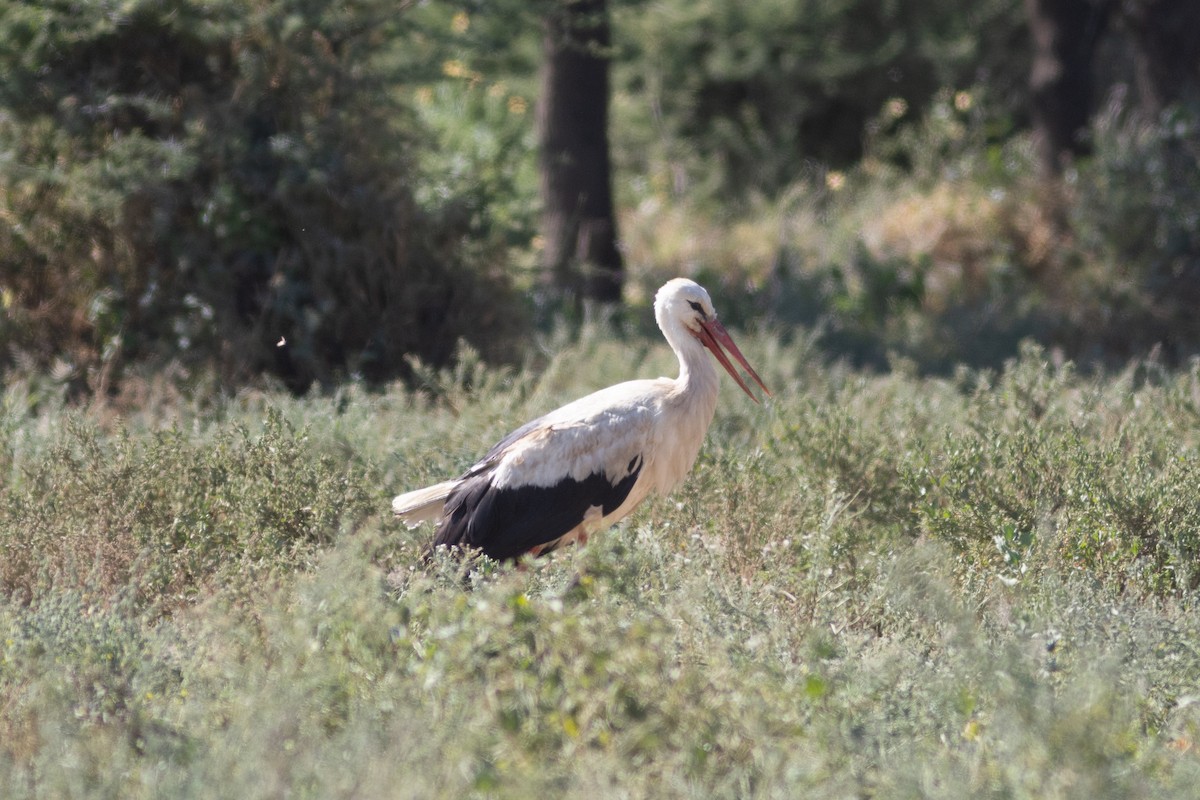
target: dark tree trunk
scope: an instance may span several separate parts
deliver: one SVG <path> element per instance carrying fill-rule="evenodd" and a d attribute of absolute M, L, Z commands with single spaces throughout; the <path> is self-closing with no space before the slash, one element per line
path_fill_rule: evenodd
<path fill-rule="evenodd" d="M 1039 164 L 1044 175 L 1058 175 L 1071 158 L 1084 152 L 1084 144 L 1080 136 L 1089 121 L 1092 109 L 1093 57 L 1097 43 L 1105 29 L 1112 4 L 1110 0 L 1024 0 L 1034 46 L 1034 56 L 1030 74 L 1031 114 Z"/>
<path fill-rule="evenodd" d="M 620 301 L 623 278 L 622 258 L 618 248 L 611 185 L 611 173 L 607 127 L 609 92 L 608 66 L 610 35 L 606 0 L 558 0 L 544 18 L 543 61 L 538 117 L 541 193 L 543 208 L 541 225 L 544 244 L 542 262 L 545 280 L 554 290 L 580 298 L 609 303 Z"/>
<path fill-rule="evenodd" d="M 1200 101 L 1200 0 L 1125 0 L 1121 7 L 1121 16 L 1134 44 L 1134 62 L 1137 93 L 1137 112 L 1145 123 L 1162 126 L 1160 119 L 1164 110 L 1176 103 L 1194 106 Z M 1183 222 L 1183 212 L 1159 210 L 1175 221 L 1163 224 L 1170 234 L 1156 258 L 1157 264 L 1147 281 L 1155 297 L 1157 311 L 1169 313 L 1162 337 L 1167 353 L 1179 354 L 1179 345 L 1198 332 L 1195 310 L 1200 303 L 1200 235 L 1193 226 Z M 1168 184 L 1175 193 L 1194 179 L 1197 159 L 1195 134 L 1175 135 L 1169 122 L 1158 142 L 1161 148 L 1160 155 L 1169 175 Z"/>
<path fill-rule="evenodd" d="M 1148 118 L 1156 118 L 1169 104 L 1200 94 L 1200 3 L 1195 0 L 1127 0 L 1122 6 L 1122 16 L 1131 33 L 1135 48 L 1135 67 L 1140 111 Z"/>

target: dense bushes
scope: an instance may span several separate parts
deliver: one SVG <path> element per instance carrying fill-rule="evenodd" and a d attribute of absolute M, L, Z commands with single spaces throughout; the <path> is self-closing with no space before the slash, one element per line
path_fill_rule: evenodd
<path fill-rule="evenodd" d="M 367 0 L 351 3 L 199 0 L 167 5 L 148 1 L 129 3 L 12 3 L 0 20 L 0 65 L 8 77 L 0 93 L 2 120 L 0 283 L 4 290 L 3 357 L 56 365 L 61 374 L 103 389 L 112 370 L 131 360 L 213 362 L 230 378 L 272 372 L 296 389 L 354 374 L 376 379 L 403 372 L 406 352 L 444 361 L 463 335 L 494 354 L 507 321 L 502 249 L 486 238 L 464 243 L 467 223 L 448 214 L 428 212 L 413 200 L 415 120 L 398 98 L 400 85 L 426 74 L 396 54 L 408 24 L 392 3 Z"/>
<path fill-rule="evenodd" d="M 1194 94 L 1151 121 L 1141 115 L 1128 54 L 1114 43 L 1096 89 L 1109 99 L 1086 133 L 1090 147 L 1059 180 L 1042 180 L 1026 126 L 1027 30 L 1020 3 L 977 4 L 968 10 L 873 3 L 869 12 L 849 0 L 813 8 L 804 2 L 656 4 L 653 15 L 632 11 L 619 17 L 630 56 L 616 100 L 618 157 L 629 174 L 623 229 L 632 270 L 649 264 L 652 283 L 675 272 L 698 274 L 711 283 L 723 282 L 754 316 L 817 328 L 827 351 L 875 366 L 909 359 L 923 369 L 948 370 L 958 363 L 998 365 L 1031 337 L 1085 363 L 1110 365 L 1153 351 L 1176 364 L 1200 350 L 1195 308 L 1200 278 L 1196 268 L 1197 142 Z M 745 302 L 747 285 L 758 295 Z"/>
<path fill-rule="evenodd" d="M 1107 336 L 1094 343 L 1118 358 L 1160 344 L 1165 357 L 1175 359 L 1200 350 L 1200 319 L 1195 310 L 1200 304 L 1200 105 L 1174 105 L 1158 119 L 1150 120 L 1126 112 L 1119 95 L 1093 124 L 1094 157 L 1080 167 L 1070 210 L 1070 230 L 1078 236 L 1080 249 L 1095 263 L 1093 269 L 1080 275 L 1081 296 L 1092 291 L 1086 311 L 1093 325 L 1100 322 Z"/>
<path fill-rule="evenodd" d="M 859 373 L 767 336 L 740 339 L 775 395 L 757 406 L 728 383 L 708 440 L 688 481 L 671 498 L 650 500 L 620 527 L 520 570 L 483 564 L 463 587 L 461 561 L 418 561 L 430 530 L 407 531 L 386 513 L 389 494 L 466 466 L 497 433 L 605 379 L 667 370 L 672 359 L 664 344 L 633 345 L 602 336 L 559 349 L 545 372 L 476 369 L 426 373 L 438 399 L 402 388 L 299 398 L 248 393 L 203 410 L 174 409 L 173 426 L 143 416 L 114 431 L 96 410 L 25 413 L 13 389 L 0 398 L 0 656 L 0 783 L 7 797 L 211 797 L 213 785 L 240 797 L 530 797 L 558 793 L 644 797 L 840 797 L 864 795 L 961 798 L 1194 797 L 1200 717 L 1193 699 L 1200 672 L 1195 588 L 1200 500 L 1200 366 L 1173 374 L 1147 362 L 1111 377 L 1082 376 L 1031 347 L 999 372 L 962 370 L 953 380 Z"/>
<path fill-rule="evenodd" d="M 527 329 L 510 286 L 532 288 L 539 247 L 534 118 L 541 4 L 416 4 L 195 0 L 171 4 L 137 0 L 124 3 L 8 3 L 0 16 L 0 182 L 0 369 L 37 372 L 77 390 L 110 391 L 131 364 L 178 376 L 198 366 L 222 381 L 275 375 L 294 391 L 358 376 L 373 382 L 411 373 L 409 353 L 435 365 L 451 360 L 463 337 L 487 358 L 509 351 Z M 1110 362 L 1154 348 L 1179 361 L 1197 351 L 1196 133 L 1195 108 L 1179 105 L 1152 122 L 1134 116 L 1120 91 L 1092 127 L 1092 147 L 1050 190 L 1039 179 L 1022 121 L 1027 37 L 1020 4 L 994 0 L 965 9 L 940 3 L 780 0 L 759 4 L 613 2 L 613 139 L 623 247 L 635 306 L 675 273 L 695 275 L 729 298 L 730 313 L 819 329 L 827 351 L 879 366 L 901 357 L 929 369 L 1003 362 L 1029 336 L 1087 362 Z"/>
<path fill-rule="evenodd" d="M 647 201 L 630 214 L 625 229 L 633 261 L 660 265 L 649 283 L 678 270 L 700 275 L 714 291 L 729 291 L 721 306 L 750 319 L 811 327 L 824 351 L 877 367 L 910 362 L 922 370 L 950 372 L 956 365 L 997 366 L 1016 353 L 1021 340 L 1033 339 L 1088 367 L 1118 368 L 1127 358 L 1150 355 L 1177 366 L 1200 350 L 1200 330 L 1194 310 L 1200 285 L 1196 220 L 1199 139 L 1191 106 L 1175 106 L 1159 120 L 1147 121 L 1117 100 L 1095 124 L 1092 150 L 1059 182 L 1038 179 L 1029 138 L 1020 134 L 994 143 L 989 132 L 999 123 L 985 89 L 956 91 L 939 91 L 921 115 L 901 105 L 884 109 L 863 159 L 852 169 L 817 174 L 794 185 L 779 198 L 755 201 L 752 212 L 729 219 L 727 210 L 688 200 L 678 206 Z"/>
<path fill-rule="evenodd" d="M 816 164 L 843 168 L 859 160 L 872 123 L 887 102 L 901 103 L 920 114 L 939 88 L 967 88 L 986 75 L 999 102 L 1010 105 L 1010 91 L 1024 80 L 1024 62 L 1012 54 L 1023 45 L 1020 7 L 1007 2 L 976 3 L 965 13 L 958 5 L 904 0 L 899 2 L 778 0 L 750 4 L 707 1 L 656 3 L 652 14 L 635 4 L 620 18 L 619 37 L 630 50 L 618 65 L 620 88 L 618 107 L 626 110 L 629 122 L 614 131 L 624 166 L 678 190 L 772 194 L 811 174 Z"/>
<path fill-rule="evenodd" d="M 120 595 L 135 608 L 146 606 L 158 611 L 193 599 L 229 571 L 266 576 L 281 566 L 298 563 L 317 545 L 328 543 L 344 523 L 356 522 L 371 511 L 373 499 L 366 492 L 365 467 L 355 464 L 347 465 L 312 446 L 303 432 L 296 432 L 273 412 L 256 435 L 242 427 L 230 429 L 200 447 L 178 429 L 160 432 L 141 442 L 124 435 L 107 437 L 81 420 L 71 420 L 40 462 L 24 465 L 0 500 L 0 594 L 27 603 L 49 593 L 77 593 L 84 602 L 112 602 Z M 13 442 L 2 441 L 6 452 Z"/>

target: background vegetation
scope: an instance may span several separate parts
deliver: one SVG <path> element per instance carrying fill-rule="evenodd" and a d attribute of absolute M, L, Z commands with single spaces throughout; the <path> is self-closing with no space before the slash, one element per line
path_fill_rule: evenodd
<path fill-rule="evenodd" d="M 626 279 L 623 307 L 580 317 L 542 290 L 535 130 L 542 4 L 295 0 L 0 1 L 0 773 L 3 797 L 252 797 L 530 797 L 552 793 L 647 797 L 1193 797 L 1197 780 L 1200 552 L 1200 116 L 1192 83 L 1149 112 L 1141 80 L 1145 17 L 1171 0 L 1131 0 L 1102 28 L 1093 110 L 1067 158 L 1048 171 L 1031 124 L 1029 9 L 1073 2 L 635 1 L 610 3 L 614 185 Z M 520 571 L 485 563 L 466 576 L 454 561 L 415 567 L 429 531 L 403 531 L 386 513 L 395 492 L 454 474 L 515 424 L 604 384 L 675 369 L 648 313 L 653 290 L 678 273 L 702 280 L 775 395 L 764 407 L 728 390 L 695 471 L 677 495 L 648 503 L 617 531 Z"/>
<path fill-rule="evenodd" d="M 537 280 L 541 238 L 535 125 L 543 16 L 558 6 L 547 3 L 426 3 L 186 0 L 11 2 L 0 5 L 0 366 L 9 373 L 46 375 L 78 395 L 121 393 L 124 376 L 172 371 L 182 386 L 214 378 L 237 386 L 269 377 L 298 392 L 355 377 L 377 382 L 413 375 L 406 355 L 449 364 L 461 339 L 492 360 L 513 360 L 534 325 L 546 331 L 562 308 Z M 1196 351 L 1200 264 L 1197 234 L 1200 69 L 1181 70 L 1167 86 L 1146 54 L 1188 52 L 1177 36 L 1155 49 L 1156 18 L 1191 13 L 1174 0 L 1140 0 L 1117 9 L 1107 0 L 956 3 L 775 0 L 748 6 L 716 0 L 611 3 L 611 144 L 621 252 L 629 274 L 623 299 L 635 314 L 664 277 L 695 275 L 729 298 L 730 318 L 818 329 L 828 353 L 879 366 L 896 354 L 936 371 L 961 361 L 997 367 L 1028 336 L 1091 366 L 1151 351 L 1179 364 Z M 1095 97 L 1093 114 L 1053 158 L 1050 178 L 1031 121 L 1032 10 L 1071 6 L 1096 17 L 1097 40 L 1080 97 Z"/>
<path fill-rule="evenodd" d="M 152 403 L 124 419 L 54 407 L 29 417 L 27 388 L 11 385 L 4 396 L 0 518 L 0 782 L 6 797 L 189 797 L 221 792 L 246 797 L 526 797 L 551 791 L 644 797 L 1192 797 L 1200 766 L 1195 688 L 1200 676 L 1195 590 L 1200 539 L 1200 372 L 1139 363 L 1112 377 L 1083 377 L 1032 347 L 999 371 L 963 370 L 948 380 L 827 367 L 814 347 L 758 335 L 744 345 L 779 399 L 757 407 L 728 385 L 708 443 L 687 485 L 673 497 L 648 503 L 618 530 L 521 571 L 485 565 L 463 581 L 455 561 L 414 569 L 429 531 L 405 531 L 385 516 L 392 490 L 455 472 L 514 421 L 628 373 L 655 374 L 673 366 L 665 345 L 632 352 L 595 328 L 532 370 L 422 370 L 425 389 L 368 393 L 355 386 L 302 401 L 244 393 L 207 408 Z"/>
<path fill-rule="evenodd" d="M 8 300 L 2 335 L 10 362 L 54 365 L 59 376 L 105 391 L 125 363 L 217 368 L 227 380 L 246 381 L 261 373 L 276 374 L 295 390 L 356 375 L 376 379 L 396 375 L 407 352 L 445 361 L 463 336 L 497 356 L 503 339 L 517 330 L 490 308 L 506 303 L 503 249 L 483 222 L 449 207 L 417 203 L 419 124 L 401 96 L 405 86 L 437 74 L 426 53 L 401 46 L 415 36 L 408 18 L 388 2 L 147 2 L 5 3 L 0 68 L 4 73 L 4 236 L 0 274 Z"/>

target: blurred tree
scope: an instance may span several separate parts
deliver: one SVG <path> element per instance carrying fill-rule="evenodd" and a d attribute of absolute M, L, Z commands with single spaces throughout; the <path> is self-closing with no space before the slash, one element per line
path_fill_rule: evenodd
<path fill-rule="evenodd" d="M 1200 98 L 1200 3 L 1190 0 L 1030 0 L 1024 0 L 1035 50 L 1030 73 L 1030 103 L 1035 145 L 1043 174 L 1058 175 L 1066 162 L 1087 151 L 1087 131 L 1093 110 L 1093 97 L 1097 88 L 1095 59 L 1103 36 L 1117 26 L 1126 32 L 1131 45 L 1138 111 L 1146 121 L 1154 121 L 1171 104 Z"/>
<path fill-rule="evenodd" d="M 1153 258 L 1146 280 L 1157 318 L 1168 320 L 1160 340 L 1176 354 L 1189 352 L 1181 343 L 1200 342 L 1200 323 L 1194 311 L 1200 303 L 1200 232 L 1196 229 L 1200 210 L 1200 16 L 1200 3 L 1195 0 L 1124 0 L 1121 15 L 1134 43 L 1134 63 L 1138 103 L 1135 123 L 1156 132 L 1142 158 L 1147 173 L 1157 165 L 1163 174 L 1149 200 L 1155 212 L 1152 229 L 1156 234 L 1153 243 L 1135 257 Z"/>
<path fill-rule="evenodd" d="M 1092 113 L 1093 73 L 1093 58 L 1113 7 L 1111 0 L 1025 0 L 1034 51 L 1030 73 L 1030 106 L 1034 141 L 1040 169 L 1047 176 L 1057 175 L 1071 158 L 1082 154 L 1085 149 L 1084 134 Z"/>
<path fill-rule="evenodd" d="M 99 391 L 123 362 L 204 364 L 231 381 L 271 372 L 297 390 L 355 375 L 382 380 L 404 373 L 408 353 L 436 362 L 450 359 L 462 337 L 496 353 L 507 321 L 503 250 L 466 234 L 487 227 L 415 200 L 416 154 L 431 145 L 399 91 L 423 67 L 422 32 L 389 0 L 134 0 L 89 3 L 49 0 L 0 4 L 0 218 L 0 287 L 6 309 L 0 321 L 0 357 L 44 366 L 57 361 Z"/>
<path fill-rule="evenodd" d="M 614 5 L 622 57 L 614 63 L 623 123 L 616 135 L 623 168 L 643 172 L 653 184 L 679 192 L 711 194 L 723 198 L 777 192 L 822 166 L 847 168 L 860 158 L 871 128 L 886 109 L 900 109 L 893 121 L 923 113 L 938 90 L 987 84 L 990 101 L 1004 107 L 997 118 L 1023 113 L 1026 72 L 1022 55 L 1029 42 L 1020 5 L 1012 0 L 980 0 L 965 4 L 949 0 L 786 0 L 658 0 L 653 5 L 629 10 Z"/>
<path fill-rule="evenodd" d="M 1155 119 L 1171 104 L 1182 101 L 1200 102 L 1200 3 L 1195 0 L 1127 0 L 1121 6 L 1123 20 L 1130 31 L 1135 45 L 1135 63 L 1140 110 L 1147 119 Z"/>
<path fill-rule="evenodd" d="M 607 0 L 563 0 L 547 5 L 543 19 L 543 57 L 538 115 L 540 182 L 543 206 L 541 227 L 543 242 L 542 263 L 546 282 L 554 291 L 578 298 L 608 303 L 620 302 L 624 270 L 619 248 L 613 202 L 608 130 L 610 27 Z"/>
<path fill-rule="evenodd" d="M 1042 173 L 1052 178 L 1087 144 L 1089 158 L 1078 160 L 1068 194 L 1061 193 L 1056 182 L 1049 182 L 1049 209 L 1062 229 L 1062 242 L 1078 242 L 1103 273 L 1087 291 L 1093 294 L 1082 306 L 1096 309 L 1081 337 L 1102 336 L 1107 353 L 1132 354 L 1156 345 L 1168 360 L 1194 353 L 1200 330 L 1195 308 L 1200 301 L 1200 235 L 1196 223 L 1200 200 L 1200 4 L 1192 0 L 1026 0 L 1039 53 L 1032 72 L 1034 122 Z M 1085 99 L 1094 91 L 1109 91 L 1109 101 L 1094 113 Z M 1092 322 L 1102 315 L 1107 321 L 1091 330 Z M 1106 42 L 1096 45 L 1103 31 Z"/>

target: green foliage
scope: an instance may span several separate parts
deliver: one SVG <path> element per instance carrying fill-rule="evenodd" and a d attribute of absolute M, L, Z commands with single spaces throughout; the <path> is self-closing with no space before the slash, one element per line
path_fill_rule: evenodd
<path fill-rule="evenodd" d="M 636 5 L 618 15 L 617 37 L 627 50 L 618 70 L 618 108 L 628 108 L 631 124 L 614 130 L 627 169 L 680 189 L 680 172 L 705 195 L 731 190 L 774 193 L 809 173 L 813 159 L 840 167 L 858 160 L 869 124 L 890 98 L 920 112 L 938 89 L 975 84 L 977 69 L 989 69 L 997 87 L 1010 84 L 1016 62 L 1009 49 L 1022 22 L 1020 6 L 1010 2 L 976 3 L 966 15 L 958 5 L 901 0 L 896 2 L 774 0 L 749 4 L 694 0 L 653 4 L 649 9 Z"/>
<path fill-rule="evenodd" d="M 1117 368 L 1130 356 L 1152 356 L 1180 365 L 1196 352 L 1200 338 L 1193 313 L 1198 283 L 1195 257 L 1196 137 L 1190 108 L 1176 107 L 1154 124 L 1132 119 L 1118 106 L 1097 122 L 1095 151 L 1059 185 L 1037 180 L 1029 140 L 1018 136 L 998 141 L 992 130 L 1005 124 L 984 86 L 955 92 L 939 91 L 920 115 L 902 103 L 888 103 L 875 121 L 864 159 L 852 170 L 826 172 L 798 182 L 780 199 L 758 202 L 742 217 L 692 201 L 679 206 L 643 202 L 626 229 L 634 262 L 656 265 L 643 280 L 647 290 L 675 271 L 698 276 L 720 294 L 727 292 L 733 317 L 812 329 L 820 346 L 832 354 L 881 368 L 911 363 L 920 371 L 950 373 L 960 364 L 995 367 L 1016 353 L 1021 340 L 1033 338 L 1084 364 Z"/>
<path fill-rule="evenodd" d="M 1111 387 L 1079 387 L 1070 368 L 1051 368 L 1038 348 L 1026 347 L 1022 361 L 1011 364 L 994 384 L 984 376 L 973 389 L 978 402 L 995 407 L 992 421 L 949 430 L 937 448 L 925 443 L 926 452 L 906 471 L 920 528 L 969 553 L 968 562 L 991 560 L 1004 580 L 1019 581 L 1035 558 L 1057 557 L 1074 569 L 1107 576 L 1133 592 L 1193 592 L 1200 584 L 1192 566 L 1200 555 L 1199 498 L 1195 492 L 1200 443 L 1179 419 L 1195 419 L 1196 368 L 1159 386 L 1151 383 L 1134 390 L 1135 371 L 1131 370 Z"/>
<path fill-rule="evenodd" d="M 118 366 L 130 360 L 217 362 L 227 376 L 276 373 L 296 389 L 354 374 L 377 380 L 401 373 L 406 352 L 444 361 L 464 335 L 494 354 L 503 349 L 502 333 L 512 328 L 500 267 L 505 255 L 492 239 L 473 238 L 469 249 L 460 240 L 481 224 L 415 203 L 413 151 L 421 127 L 397 91 L 410 74 L 403 44 L 414 30 L 393 4 L 372 0 L 350 3 L 194 1 L 164 6 L 159 2 L 8 4 L 0 24 L 0 65 L 10 77 L 0 94 L 4 159 L 0 161 L 1 257 L 5 348 L 43 365 L 59 356 L 70 379 L 104 389 Z"/>
<path fill-rule="evenodd" d="M 80 419 L 71 420 L 45 454 L 22 466 L 20 474 L 2 494 L 0 524 L 0 594 L 29 603 L 50 592 L 77 591 L 98 602 L 128 594 L 132 602 L 156 607 L 186 602 L 231 570 L 269 573 L 283 566 L 299 564 L 315 546 L 329 542 L 342 524 L 362 518 L 374 502 L 364 491 L 363 466 L 347 466 L 309 446 L 308 438 L 272 412 L 258 435 L 243 426 L 230 427 L 200 448 L 176 427 L 136 441 L 126 433 L 108 437 Z"/>
<path fill-rule="evenodd" d="M 536 151 L 530 119 L 534 101 L 502 80 L 484 86 L 475 77 L 467 76 L 455 82 L 443 81 L 418 91 L 416 105 L 421 121 L 441 145 L 420 155 L 421 179 L 415 199 L 423 206 L 449 218 L 464 221 L 470 236 L 481 243 L 500 243 L 513 248 L 528 249 L 536 231 L 536 173 L 533 155 Z"/>
<path fill-rule="evenodd" d="M 5 4 L 0 21 L 0 360 L 21 369 L 0 402 L 0 793 L 7 797 L 188 796 L 437 797 L 624 796 L 645 797 L 1193 797 L 1198 777 L 1200 364 L 1185 362 L 1194 339 L 1196 125 L 1185 108 L 1145 126 L 1115 111 L 1097 121 L 1093 151 L 1056 195 L 1043 195 L 1009 95 L 1026 69 L 1012 54 L 1021 8 L 1005 0 L 970 7 L 910 2 L 616 3 L 614 129 L 625 188 L 631 306 L 644 308 L 663 274 L 697 274 L 719 295 L 727 322 L 767 319 L 786 331 L 739 339 L 775 395 L 757 407 L 730 386 L 689 482 L 589 545 L 514 569 L 488 562 L 417 561 L 430 531 L 406 532 L 385 516 L 390 494 L 455 474 L 516 423 L 612 381 L 674 368 L 662 343 L 597 323 L 539 340 L 524 370 L 488 366 L 511 328 L 510 266 L 534 261 L 533 82 L 542 5 L 127 0 Z M 130 416 L 65 406 L 73 390 L 111 388 L 131 362 L 151 365 L 220 363 L 184 400 L 172 382 L 187 370 L 124 373 Z M 1081 375 L 1059 351 L 1015 343 L 1031 332 L 1091 361 L 1164 341 L 1174 372 L 1153 359 Z M 298 389 L 323 381 L 326 396 L 228 393 L 220 381 L 266 370 Z M 884 375 L 821 363 L 816 348 L 893 368 Z M 406 388 L 376 382 L 402 373 Z"/>
<path fill-rule="evenodd" d="M 154 370 L 187 381 L 245 382 L 272 375 L 294 390 L 411 376 L 408 356 L 439 367 L 451 361 L 463 339 L 490 362 L 507 355 L 526 324 L 511 286 L 529 289 L 538 257 L 535 103 L 543 14 L 556 3 L 424 3 L 190 0 L 173 4 L 136 0 L 118 3 L 10 2 L 0 19 L 0 222 L 0 367 L 55 392 L 112 394 Z M 1193 108 L 1176 107 L 1152 124 L 1131 120 L 1119 95 L 1093 125 L 1093 157 L 1080 160 L 1058 193 L 1037 182 L 1023 117 L 1026 34 L 1021 4 L 997 0 L 962 8 L 945 3 L 781 0 L 752 4 L 674 1 L 614 3 L 612 129 L 623 248 L 634 284 L 626 296 L 636 307 L 669 275 L 694 274 L 739 301 L 730 314 L 814 327 L 826 349 L 873 366 L 910 360 L 922 369 L 949 371 L 958 363 L 998 366 L 1029 336 L 1089 363 L 1143 354 L 1155 346 L 1180 361 L 1196 350 L 1196 135 Z"/>
<path fill-rule="evenodd" d="M 1102 315 L 1105 334 L 1101 342 L 1108 352 L 1122 355 L 1160 343 L 1169 357 L 1194 353 L 1200 345 L 1200 326 L 1193 311 L 1200 295 L 1200 106 L 1183 104 L 1170 108 L 1159 120 L 1147 121 L 1129 112 L 1116 100 L 1092 124 L 1093 156 L 1079 168 L 1075 201 L 1069 209 L 1071 229 L 1079 236 L 1079 246 L 1104 272 L 1080 278 L 1093 293 L 1085 313 Z"/>
<path fill-rule="evenodd" d="M 866 374 L 816 361 L 811 350 L 762 336 L 738 337 L 775 394 L 759 407 L 728 385 L 707 443 L 689 481 L 672 497 L 649 502 L 620 528 L 519 571 L 485 561 L 467 575 L 454 559 L 418 565 L 428 529 L 410 533 L 383 516 L 392 492 L 455 472 L 514 423 L 609 379 L 670 369 L 665 347 L 595 335 L 554 347 L 540 371 L 491 370 L 469 355 L 459 370 L 417 367 L 424 389 L 369 393 L 351 385 L 331 397 L 249 396 L 103 425 L 100 412 L 31 411 L 17 388 L 6 393 L 0 449 L 12 479 L 0 487 L 5 598 L 0 603 L 0 782 L 6 796 L 208 797 L 214 785 L 243 797 L 527 797 L 558 793 L 647 797 L 927 796 L 932 797 L 1191 797 L 1195 788 L 1200 629 L 1194 607 L 1200 366 L 1174 373 L 1147 362 L 1119 374 L 1083 376 L 1032 346 L 998 372 L 961 370 L 953 380 Z"/>
<path fill-rule="evenodd" d="M 535 233 L 538 209 L 534 115 L 536 78 L 540 57 L 540 13 L 553 2 L 505 2 L 422 3 L 411 13 L 426 49 L 425 62 L 432 72 L 413 92 L 412 105 L 431 144 L 417 151 L 417 199 L 423 206 L 471 219 L 470 235 L 483 241 L 500 240 L 515 249 L 527 250 Z"/>

